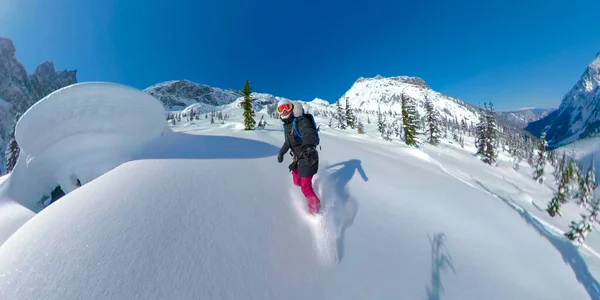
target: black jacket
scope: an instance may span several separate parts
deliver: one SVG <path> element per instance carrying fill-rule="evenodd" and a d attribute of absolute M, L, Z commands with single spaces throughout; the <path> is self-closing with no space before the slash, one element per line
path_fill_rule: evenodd
<path fill-rule="evenodd" d="M 303 156 L 303 146 L 312 145 L 310 146 L 317 147 L 317 131 L 313 128 L 311 120 L 307 117 L 302 115 L 296 118 L 296 126 L 302 138 L 302 141 L 297 140 L 293 133 L 292 124 L 294 117 L 290 117 L 289 119 L 283 120 L 283 125 L 285 140 L 280 150 L 280 155 L 285 155 L 290 148 L 298 163 L 298 172 L 301 178 L 315 175 L 318 170 L 318 154 L 314 153 L 317 163 L 312 166 L 307 165 L 306 160 Z"/>

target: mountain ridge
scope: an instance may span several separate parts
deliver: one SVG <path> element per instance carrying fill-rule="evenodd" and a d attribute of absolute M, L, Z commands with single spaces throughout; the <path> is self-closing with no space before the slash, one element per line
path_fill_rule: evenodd
<path fill-rule="evenodd" d="M 545 131 L 549 147 L 557 147 L 568 144 L 574 141 L 590 137 L 597 136 L 600 131 L 600 50 L 589 65 L 588 65 L 578 80 L 574 85 L 564 96 L 558 109 L 549 114 L 545 117 L 529 124 L 525 129 L 535 135 L 539 136 Z"/>
<path fill-rule="evenodd" d="M 0 99 L 4 102 L 0 107 L 0 174 L 5 173 L 5 159 L 4 155 L 13 122 L 16 114 L 25 112 L 28 108 L 36 102 L 52 92 L 63 87 L 77 82 L 77 70 L 70 70 L 56 71 L 54 63 L 50 61 L 46 61 L 37 66 L 31 74 L 28 74 L 24 66 L 18 60 L 16 54 L 16 48 L 12 40 L 0 36 Z"/>
<path fill-rule="evenodd" d="M 556 108 L 545 108 L 529 107 L 527 108 L 522 108 L 514 110 L 502 111 L 497 111 L 496 114 L 498 116 L 517 127 L 521 128 L 525 128 L 530 122 L 536 121 L 546 116 L 552 112 L 556 110 Z"/>

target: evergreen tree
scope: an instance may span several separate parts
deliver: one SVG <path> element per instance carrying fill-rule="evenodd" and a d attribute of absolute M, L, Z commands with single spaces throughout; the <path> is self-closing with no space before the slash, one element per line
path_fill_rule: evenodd
<path fill-rule="evenodd" d="M 548 158 L 547 156 L 548 162 L 549 162 L 551 166 L 555 167 L 556 165 L 555 155 L 555 151 L 549 151 L 548 154 Z"/>
<path fill-rule="evenodd" d="M 410 99 L 402 94 L 401 99 L 401 104 L 402 118 L 404 133 L 404 140 L 407 145 L 412 146 L 417 146 L 416 137 L 416 131 L 417 127 L 416 122 L 416 110 Z"/>
<path fill-rule="evenodd" d="M 244 101 L 242 102 L 244 121 L 245 130 L 254 130 L 255 128 L 256 122 L 253 117 L 255 116 L 255 112 L 253 111 L 251 95 L 251 89 L 250 84 L 248 80 L 246 80 L 245 86 L 242 92 L 244 97 Z"/>
<path fill-rule="evenodd" d="M 15 136 L 15 131 L 16 125 L 21 115 L 20 113 L 16 114 L 15 119 L 11 128 L 11 132 L 9 138 L 8 144 L 5 151 L 6 162 L 5 165 L 6 172 L 7 174 L 11 172 L 16 164 L 20 153 L 20 149 L 16 141 Z"/>
<path fill-rule="evenodd" d="M 566 184 L 567 196 L 568 199 L 572 198 L 577 197 L 579 186 L 579 179 L 582 175 L 581 169 L 578 165 L 573 156 L 571 156 L 568 160 L 566 168 L 567 178 Z"/>
<path fill-rule="evenodd" d="M 355 117 L 352 112 L 351 109 L 348 98 L 346 98 L 345 115 L 347 126 L 353 129 L 355 128 Z"/>
<path fill-rule="evenodd" d="M 566 154 L 563 152 L 561 156 L 558 160 L 554 171 L 553 173 L 554 177 L 554 183 L 557 184 L 559 183 L 563 172 L 564 172 L 566 164 L 567 159 L 566 158 Z"/>
<path fill-rule="evenodd" d="M 580 184 L 577 204 L 581 206 L 584 206 L 592 202 L 593 194 L 594 190 L 598 187 L 595 178 L 595 170 L 593 158 L 591 162 L 585 177 L 584 176 L 579 180 Z"/>
<path fill-rule="evenodd" d="M 333 127 L 332 123 L 332 119 L 334 118 L 330 118 L 328 125 L 331 129 Z"/>
<path fill-rule="evenodd" d="M 593 223 L 597 221 L 597 217 L 600 210 L 600 198 L 596 198 L 595 200 L 591 202 L 591 207 L 587 210 L 587 214 L 581 214 L 581 218 L 579 222 L 572 221 L 570 225 L 571 230 L 565 233 L 564 235 L 571 240 L 583 243 L 588 233 L 592 231 Z"/>
<path fill-rule="evenodd" d="M 550 215 L 550 216 L 554 217 L 557 212 L 560 216 L 560 205 L 567 203 L 568 193 L 567 187 L 569 174 L 568 175 L 568 170 L 565 169 L 561 175 L 560 180 L 558 185 L 558 189 L 554 196 L 548 204 L 547 211 Z"/>
<path fill-rule="evenodd" d="M 544 132 L 541 137 L 540 142 L 539 140 L 538 153 L 537 158 L 535 162 L 535 168 L 533 176 L 533 179 L 537 181 L 541 184 L 544 180 L 542 176 L 543 176 L 544 172 L 544 168 L 546 164 L 546 153 L 547 143 L 545 139 L 545 132 Z"/>
<path fill-rule="evenodd" d="M 357 126 L 357 131 L 359 134 L 363 134 L 365 133 L 364 128 L 362 121 L 359 120 Z"/>
<path fill-rule="evenodd" d="M 428 130 L 429 143 L 436 146 L 439 142 L 439 135 L 438 137 L 440 131 L 438 123 L 438 115 L 431 101 L 426 97 L 425 106 L 426 114 L 426 118 Z M 458 136 L 454 132 L 454 140 L 456 141 L 458 140 Z"/>
<path fill-rule="evenodd" d="M 478 122 L 475 129 L 475 138 L 476 136 L 475 145 L 477 150 L 476 155 L 481 156 L 483 156 L 485 152 L 486 144 L 486 123 L 485 114 L 483 110 L 481 110 L 478 115 Z"/>
<path fill-rule="evenodd" d="M 338 98 L 336 102 L 336 117 L 338 121 L 338 128 L 345 130 L 347 125 L 346 123 L 345 116 L 345 112 L 343 108 L 342 107 L 340 99 Z"/>
<path fill-rule="evenodd" d="M 496 148 L 495 143 L 497 139 L 496 128 L 496 121 L 494 115 L 493 108 L 493 104 L 489 102 L 489 109 L 488 109 L 485 117 L 486 123 L 485 147 L 485 152 L 483 161 L 488 164 L 493 164 L 496 160 Z"/>
<path fill-rule="evenodd" d="M 378 133 L 379 131 L 382 137 L 385 135 L 385 121 L 380 109 L 379 107 L 377 116 L 378 118 L 377 123 L 378 129 Z"/>

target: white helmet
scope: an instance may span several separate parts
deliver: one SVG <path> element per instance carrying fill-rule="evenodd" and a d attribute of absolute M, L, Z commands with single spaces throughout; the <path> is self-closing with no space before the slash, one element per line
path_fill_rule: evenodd
<path fill-rule="evenodd" d="M 281 99 L 277 104 L 277 111 L 281 119 L 287 119 L 292 113 L 294 106 L 289 100 L 285 99 Z"/>

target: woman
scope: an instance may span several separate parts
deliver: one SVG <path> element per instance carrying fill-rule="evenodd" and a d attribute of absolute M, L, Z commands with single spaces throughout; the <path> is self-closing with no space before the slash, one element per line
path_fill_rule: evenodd
<path fill-rule="evenodd" d="M 277 105 L 277 110 L 283 123 L 283 129 L 285 141 L 279 152 L 278 159 L 279 164 L 283 162 L 283 157 L 290 149 L 294 158 L 290 166 L 290 170 L 292 173 L 293 182 L 296 186 L 300 186 L 302 191 L 308 202 L 308 212 L 311 214 L 317 214 L 320 209 L 320 200 L 314 192 L 312 184 L 312 178 L 318 171 L 319 158 L 316 147 L 319 143 L 319 139 L 313 116 L 309 114 L 305 114 L 301 104 L 287 100 L 280 100 Z"/>

